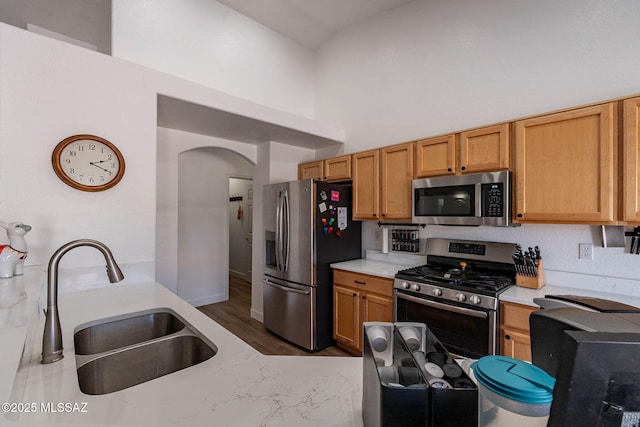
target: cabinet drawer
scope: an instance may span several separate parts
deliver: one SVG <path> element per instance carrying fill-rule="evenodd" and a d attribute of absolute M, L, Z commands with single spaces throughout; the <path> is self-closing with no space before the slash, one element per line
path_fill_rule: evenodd
<path fill-rule="evenodd" d="M 506 302 L 500 302 L 501 309 L 500 313 L 501 319 L 501 325 L 519 329 L 528 332 L 530 328 L 529 325 L 529 316 L 533 311 L 537 311 L 537 308 L 531 306 Z"/>
<path fill-rule="evenodd" d="M 393 280 L 374 276 L 350 272 L 342 270 L 334 269 L 334 274 L 333 276 L 334 284 L 339 285 L 388 296 L 393 296 Z"/>

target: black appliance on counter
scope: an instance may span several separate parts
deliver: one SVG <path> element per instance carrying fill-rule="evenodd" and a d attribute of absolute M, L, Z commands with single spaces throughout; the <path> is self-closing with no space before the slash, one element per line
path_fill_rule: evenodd
<path fill-rule="evenodd" d="M 421 322 L 427 324 L 429 328 L 449 351 L 457 355 L 474 358 L 490 355 L 499 354 L 499 329 L 498 325 L 499 295 L 515 283 L 515 270 L 513 256 L 517 245 L 508 243 L 469 241 L 432 238 L 427 240 L 426 248 L 428 264 L 399 271 L 395 276 L 394 287 L 395 322 Z"/>
<path fill-rule="evenodd" d="M 537 298 L 533 301 L 544 309 L 530 314 L 530 322 L 533 363 L 557 378 L 548 423 L 550 427 L 579 425 L 600 426 L 636 426 L 640 424 L 640 308 L 612 301 L 596 298 L 565 295 L 548 295 L 544 298 Z"/>
<path fill-rule="evenodd" d="M 365 322 L 363 326 L 363 397 L 362 404 L 363 422 L 365 427 L 410 427 L 414 426 L 453 427 L 476 427 L 478 423 L 478 391 L 475 384 L 425 325 L 421 323 L 409 322 L 390 323 L 384 322 Z"/>

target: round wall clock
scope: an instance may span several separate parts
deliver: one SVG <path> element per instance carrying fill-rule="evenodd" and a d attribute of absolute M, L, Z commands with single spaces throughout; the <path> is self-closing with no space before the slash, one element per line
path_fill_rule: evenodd
<path fill-rule="evenodd" d="M 60 142 L 55 148 L 52 155 L 52 163 L 54 171 L 61 180 L 68 185 L 79 190 L 91 192 L 103 191 L 113 187 L 122 179 L 125 169 L 125 164 L 123 156 L 116 146 L 104 139 L 96 136 L 83 134 L 71 136 Z"/>

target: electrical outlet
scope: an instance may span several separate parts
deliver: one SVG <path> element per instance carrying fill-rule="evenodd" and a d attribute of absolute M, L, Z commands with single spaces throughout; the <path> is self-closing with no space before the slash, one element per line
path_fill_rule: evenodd
<path fill-rule="evenodd" d="M 581 243 L 583 244 L 579 244 L 579 259 L 586 260 L 592 260 L 594 259 L 593 254 L 593 244 L 587 243 Z"/>
<path fill-rule="evenodd" d="M 380 240 L 380 229 L 379 227 L 375 229 L 375 239 L 376 241 Z"/>

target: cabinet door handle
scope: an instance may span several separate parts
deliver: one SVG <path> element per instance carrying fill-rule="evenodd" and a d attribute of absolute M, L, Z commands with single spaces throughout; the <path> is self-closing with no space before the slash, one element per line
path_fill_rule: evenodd
<path fill-rule="evenodd" d="M 463 170 L 466 170 L 466 168 L 467 167 L 463 166 L 462 165 L 461 170 L 465 171 Z"/>
<path fill-rule="evenodd" d="M 511 339 L 510 335 L 506 334 L 508 335 L 505 335 L 505 339 L 507 340 L 511 340 Z"/>
<path fill-rule="evenodd" d="M 352 296 L 355 297 L 358 295 L 355 293 L 353 293 Z"/>
<path fill-rule="evenodd" d="M 518 218 L 522 218 L 523 216 L 523 214 L 522 213 L 518 213 L 517 216 Z"/>
<path fill-rule="evenodd" d="M 355 280 L 353 281 L 357 284 L 364 285 L 366 285 L 366 282 L 361 281 L 357 280 Z"/>
<path fill-rule="evenodd" d="M 362 296 L 363 301 L 365 298 L 366 300 L 366 296 Z"/>
<path fill-rule="evenodd" d="M 448 168 L 447 171 L 450 172 L 452 171 L 452 168 Z"/>

